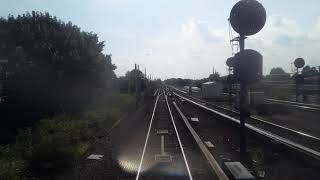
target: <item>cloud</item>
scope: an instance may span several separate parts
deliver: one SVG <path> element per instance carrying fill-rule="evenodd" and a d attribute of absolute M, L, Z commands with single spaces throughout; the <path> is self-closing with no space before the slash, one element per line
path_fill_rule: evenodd
<path fill-rule="evenodd" d="M 202 40 L 208 42 L 221 42 L 224 38 L 224 34 L 220 31 L 216 30 L 216 29 L 209 25 L 208 21 L 195 18 L 193 18 L 181 26 L 182 32 L 186 37 L 195 39 Z"/>
<path fill-rule="evenodd" d="M 137 35 L 133 33 L 127 32 L 117 32 L 113 33 L 110 33 L 111 36 L 115 38 L 124 39 L 133 39 L 137 38 Z"/>
<path fill-rule="evenodd" d="M 228 26 L 223 29 L 212 26 L 210 22 L 206 20 L 194 18 L 191 18 L 180 25 L 180 29 L 169 28 L 152 36 L 145 36 L 142 41 L 139 37 L 139 43 L 145 51 L 139 56 L 131 57 L 143 67 L 147 67 L 147 72 L 152 72 L 155 77 L 161 77 L 162 79 L 174 77 L 195 78 L 193 79 L 208 77 L 212 70 L 213 66 L 221 75 L 227 75 L 227 68 L 225 64 L 226 59 L 231 56 L 231 48 L 229 42 Z M 320 18 L 315 19 L 316 23 L 307 27 L 300 24 L 295 20 L 278 15 L 271 15 L 267 20 L 265 27 L 258 33 L 246 39 L 246 49 L 254 49 L 260 52 L 264 56 L 263 65 L 264 74 L 268 74 L 273 67 L 283 67 L 287 72 L 291 72 L 291 63 L 298 57 L 302 57 L 306 60 L 306 64 L 313 66 L 319 65 L 318 52 L 320 48 L 320 37 L 318 32 L 320 31 Z"/>
<path fill-rule="evenodd" d="M 103 6 L 118 5 L 122 5 L 126 3 L 128 3 L 131 1 L 129 0 L 93 0 L 95 4 L 100 5 L 98 6 Z"/>
<path fill-rule="evenodd" d="M 146 50 L 145 55 L 146 56 L 151 56 L 152 55 L 152 51 L 150 50 Z"/>
<path fill-rule="evenodd" d="M 227 37 L 227 32 L 225 33 L 220 29 L 213 28 L 208 21 L 192 18 L 184 23 L 182 23 L 177 31 L 170 30 L 157 35 L 156 37 L 149 37 L 146 43 L 147 47 L 153 53 L 147 57 L 139 57 L 146 60 L 142 61 L 147 68 L 148 69 L 152 69 L 152 72 L 157 76 L 164 78 L 176 77 L 193 78 L 199 78 L 208 77 L 211 72 L 214 65 L 221 73 L 225 71 L 225 61 L 231 52 Z"/>
<path fill-rule="evenodd" d="M 278 15 L 271 15 L 267 20 L 267 22 L 263 30 L 255 35 L 251 36 L 246 40 L 246 44 L 248 48 L 256 49 L 262 53 L 264 57 L 264 64 L 265 74 L 269 72 L 272 67 L 283 67 L 287 72 L 291 72 L 291 63 L 298 57 L 302 57 L 306 60 L 306 64 L 314 66 L 319 64 L 319 60 L 315 60 L 318 58 L 318 52 L 317 52 L 320 47 L 320 38 L 319 34 L 320 26 L 320 18 L 315 19 L 316 23 L 308 26 L 299 23 L 293 19 L 291 19 Z"/>
<path fill-rule="evenodd" d="M 295 39 L 285 34 L 280 34 L 282 35 L 278 35 L 273 39 L 273 43 L 286 46 L 295 45 Z"/>
<path fill-rule="evenodd" d="M 320 62 L 318 58 L 318 49 L 320 49 L 320 37 L 319 33 L 320 29 L 320 16 L 315 19 L 315 23 L 308 26 L 300 24 L 296 20 L 278 15 L 270 15 L 264 28 L 258 33 L 252 36 L 249 36 L 246 41 L 246 48 L 250 49 L 254 49 L 260 52 L 264 57 L 264 74 L 268 74 L 273 67 L 283 67 L 287 72 L 291 72 L 291 64 L 295 58 L 300 57 L 305 58 L 307 64 L 314 66 L 318 66 Z M 207 20 L 191 19 L 183 25 L 182 28 L 185 44 L 189 44 L 188 48 L 185 49 L 186 58 L 188 62 L 198 62 L 191 64 L 193 69 L 204 70 L 210 70 L 213 65 L 222 74 L 226 74 L 225 61 L 231 54 L 231 49 L 230 51 L 228 32 L 212 27 Z M 206 73 L 200 73 L 197 75 L 203 75 Z"/>

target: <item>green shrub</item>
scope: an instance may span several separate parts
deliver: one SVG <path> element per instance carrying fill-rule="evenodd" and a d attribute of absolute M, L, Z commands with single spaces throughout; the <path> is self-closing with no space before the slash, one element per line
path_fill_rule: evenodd
<path fill-rule="evenodd" d="M 112 96 L 107 98 L 104 103 L 98 105 L 100 109 L 101 108 L 106 108 L 104 109 L 113 108 L 118 109 L 122 111 L 127 111 L 127 110 L 132 108 L 135 106 L 136 98 L 134 95 L 130 94 L 115 94 Z"/>
<path fill-rule="evenodd" d="M 28 170 L 33 174 L 41 176 L 46 175 L 51 175 L 60 172 L 68 166 L 75 159 L 80 157 L 89 149 L 90 145 L 88 142 L 94 134 L 94 130 L 90 128 L 88 121 L 74 119 L 67 116 L 61 116 L 54 118 L 41 120 L 32 130 L 30 129 L 20 130 L 17 136 L 14 148 L 18 155 L 26 159 L 28 166 Z"/>
<path fill-rule="evenodd" d="M 55 174 L 62 171 L 71 164 L 70 163 L 72 159 L 71 158 L 68 154 L 61 149 L 58 149 L 62 147 L 56 147 L 53 143 L 52 145 L 49 141 L 45 143 L 44 142 L 35 148 L 35 149 L 31 156 L 27 159 L 28 161 L 28 168 L 32 174 L 39 176 L 45 176 Z"/>
<path fill-rule="evenodd" d="M 75 144 L 71 146 L 69 146 L 62 148 L 62 151 L 66 154 L 73 159 L 77 159 L 83 156 L 89 149 L 91 145 L 91 144 L 87 142 L 83 142 L 81 143 Z"/>
<path fill-rule="evenodd" d="M 32 128 L 27 128 L 19 131 L 17 135 L 15 144 L 4 146 L 0 146 L 0 179 L 22 179 L 23 172 L 27 171 L 31 172 L 33 176 L 50 176 L 62 171 L 72 163 L 72 161 L 81 157 L 92 147 L 90 142 L 94 136 L 96 131 L 101 127 L 110 127 L 120 117 L 122 112 L 127 111 L 131 108 L 135 107 L 136 98 L 133 95 L 119 94 L 111 97 L 106 103 L 95 108 L 87 111 L 80 117 L 64 115 L 57 116 L 53 118 L 42 119 Z"/>
<path fill-rule="evenodd" d="M 25 161 L 22 159 L 15 158 L 13 159 L 0 159 L 0 179 L 4 179 L 17 180 L 23 179 L 23 173 L 25 169 Z"/>
<path fill-rule="evenodd" d="M 98 104 L 100 105 L 92 110 L 90 110 L 86 111 L 83 116 L 83 119 L 88 122 L 89 127 L 93 127 L 96 128 L 100 125 L 102 125 L 105 127 L 111 126 L 116 120 L 120 118 L 123 112 L 127 112 L 134 109 L 135 107 L 136 97 L 130 94 L 116 94 L 111 97 L 109 97 L 107 101 L 103 104 Z"/>
<path fill-rule="evenodd" d="M 22 177 L 24 170 L 25 172 L 26 165 L 25 161 L 21 158 L 17 157 L 15 157 L 15 148 L 9 145 L 4 145 L 6 146 L 0 146 L 0 179 L 10 179 L 14 180 L 23 179 L 23 177 Z"/>

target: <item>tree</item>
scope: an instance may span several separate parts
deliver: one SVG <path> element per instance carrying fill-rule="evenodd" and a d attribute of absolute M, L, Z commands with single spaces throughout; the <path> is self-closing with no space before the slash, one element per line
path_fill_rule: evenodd
<path fill-rule="evenodd" d="M 320 72 L 318 72 L 316 67 L 311 67 L 309 65 L 305 66 L 302 70 L 302 74 L 305 76 L 312 76 L 317 74 Z"/>
<path fill-rule="evenodd" d="M 282 81 L 289 80 L 290 78 L 290 74 L 285 72 L 281 67 L 274 67 L 276 68 L 272 68 L 269 75 L 266 75 L 266 79 L 268 80 L 277 81 Z"/>
<path fill-rule="evenodd" d="M 103 89 L 107 93 L 113 88 L 116 77 L 114 71 L 116 67 L 112 64 L 111 55 L 105 55 L 102 53 L 105 43 L 98 40 L 98 36 L 94 33 L 81 31 L 80 28 L 70 22 L 65 23 L 52 16 L 48 13 L 42 13 L 33 11 L 16 17 L 10 15 L 6 18 L 0 18 L 0 57 L 5 57 L 8 61 L 9 66 L 8 71 L 9 77 L 7 78 L 6 85 L 8 89 L 8 97 L 4 106 L 1 110 L 2 120 L 10 117 L 10 123 L 16 124 L 20 122 L 20 126 L 29 125 L 41 117 L 47 117 L 59 113 L 79 113 L 90 104 L 97 89 Z"/>
<path fill-rule="evenodd" d="M 272 68 L 270 72 L 270 75 L 282 75 L 287 73 L 280 67 L 274 67 L 276 68 Z"/>
<path fill-rule="evenodd" d="M 141 71 L 137 69 L 134 69 L 130 71 L 127 71 L 124 77 L 120 77 L 119 80 L 119 86 L 120 92 L 125 93 L 131 93 L 136 92 L 136 89 L 139 92 L 144 90 L 146 86 L 145 82 L 146 83 L 144 75 Z"/>
<path fill-rule="evenodd" d="M 211 81 L 219 81 L 220 79 L 220 75 L 217 71 L 216 73 L 212 74 L 209 75 L 208 79 Z"/>
<path fill-rule="evenodd" d="M 193 81 L 190 79 L 174 78 L 170 78 L 172 79 L 166 79 L 164 82 L 165 84 L 172 85 L 180 87 L 187 86 L 191 85 Z"/>

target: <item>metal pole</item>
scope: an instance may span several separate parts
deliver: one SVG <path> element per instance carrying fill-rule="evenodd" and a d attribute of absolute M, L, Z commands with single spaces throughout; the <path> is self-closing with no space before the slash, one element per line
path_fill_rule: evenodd
<path fill-rule="evenodd" d="M 137 70 L 135 72 L 136 86 L 136 95 L 137 95 L 139 91 L 138 82 L 139 81 L 138 78 L 139 69 L 139 65 L 137 65 Z"/>
<path fill-rule="evenodd" d="M 231 107 L 232 105 L 232 83 L 230 82 L 231 80 L 230 79 L 231 71 L 231 67 L 229 67 L 228 71 L 229 69 L 229 83 L 228 81 L 229 89 L 229 103 Z"/>
<path fill-rule="evenodd" d="M 144 79 L 145 87 L 144 85 L 145 89 L 144 91 L 146 92 L 147 86 L 147 81 L 148 83 L 147 78 L 146 67 L 145 69 Z"/>
<path fill-rule="evenodd" d="M 296 102 L 298 102 L 298 69 L 297 67 L 296 80 Z"/>
<path fill-rule="evenodd" d="M 240 153 L 242 154 L 246 153 L 246 134 L 245 123 L 245 119 L 248 117 L 249 113 L 248 103 L 248 99 L 247 94 L 248 96 L 247 84 L 243 82 L 241 82 L 240 85 L 240 95 L 239 99 L 240 111 Z M 241 35 L 240 35 L 239 41 L 240 47 L 240 52 L 244 50 L 244 44 L 245 36 Z"/>
<path fill-rule="evenodd" d="M 146 67 L 145 70 L 145 81 L 147 78 Z"/>
<path fill-rule="evenodd" d="M 138 68 L 137 70 L 138 67 L 135 63 L 135 69 L 134 74 L 135 78 L 134 76 L 135 80 L 135 89 L 136 103 L 136 110 L 138 106 L 138 84 L 137 86 L 138 81 L 137 83 L 138 79 L 137 80 Z"/>

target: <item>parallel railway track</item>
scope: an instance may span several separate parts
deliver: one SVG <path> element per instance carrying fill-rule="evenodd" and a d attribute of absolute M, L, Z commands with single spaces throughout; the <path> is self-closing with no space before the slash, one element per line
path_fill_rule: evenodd
<path fill-rule="evenodd" d="M 251 118 L 248 118 L 246 125 L 247 128 L 259 134 L 278 142 L 303 153 L 309 156 L 318 160 L 320 159 L 320 138 L 313 136 L 309 134 L 272 123 L 251 115 Z M 238 116 L 239 116 L 239 112 L 220 106 L 205 101 L 200 99 L 189 96 L 184 92 L 175 88 L 173 94 L 178 97 L 185 101 L 210 112 L 218 115 L 223 118 L 231 121 L 235 123 L 239 123 Z"/>
<path fill-rule="evenodd" d="M 309 110 L 316 111 L 320 112 L 320 106 L 319 104 L 303 103 L 291 101 L 280 100 L 276 99 L 268 98 L 266 99 L 265 99 L 267 103 L 274 104 L 279 104 L 287 106 L 295 107 L 296 108 L 300 108 L 305 110 Z M 186 95 L 188 95 L 188 92 L 177 88 L 171 87 L 177 91 Z M 228 96 L 230 94 L 226 93 L 222 93 Z M 236 96 L 235 95 L 233 92 L 232 97 Z"/>
<path fill-rule="evenodd" d="M 272 99 L 267 99 L 265 100 L 269 103 L 281 104 L 282 105 L 290 106 L 303 109 L 307 110 L 311 110 L 320 112 L 320 105 L 314 104 L 298 103 L 300 102 L 287 101 Z"/>

